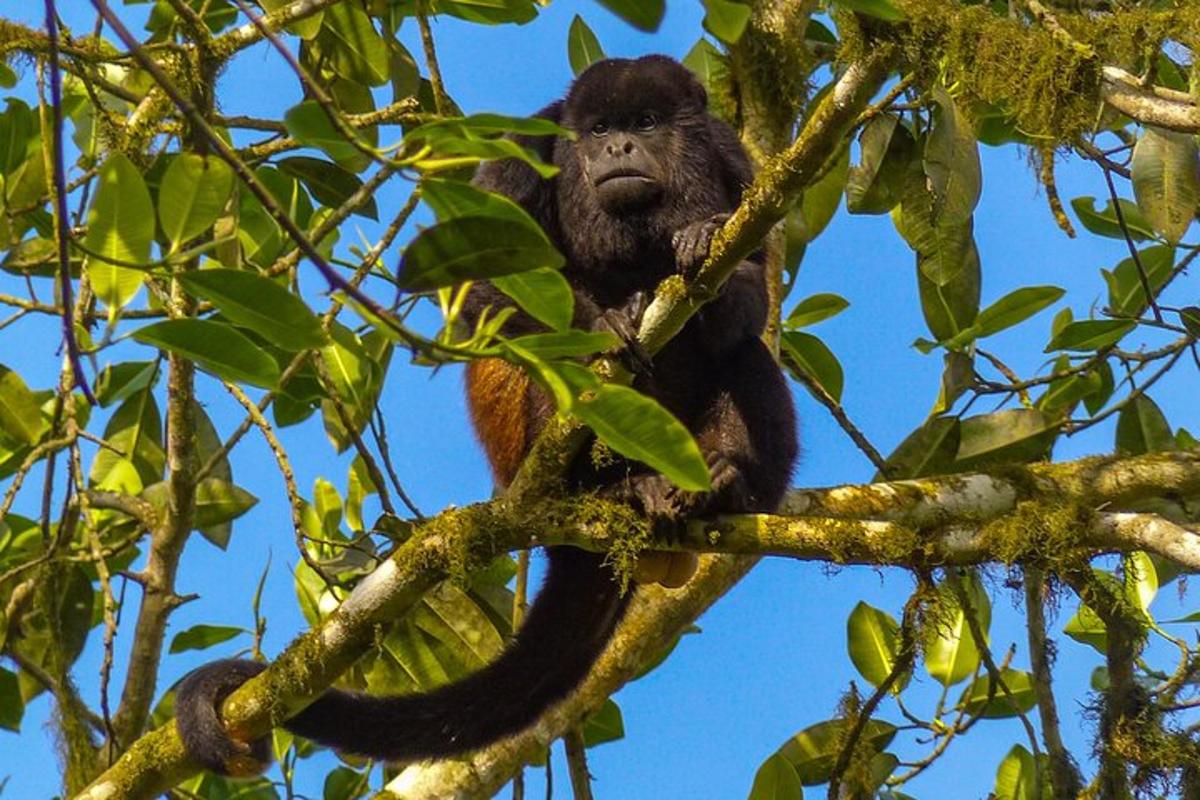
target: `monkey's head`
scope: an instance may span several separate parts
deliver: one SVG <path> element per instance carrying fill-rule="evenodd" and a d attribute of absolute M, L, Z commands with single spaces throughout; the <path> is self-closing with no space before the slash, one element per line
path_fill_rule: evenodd
<path fill-rule="evenodd" d="M 686 68 L 665 56 L 648 56 L 634 60 L 610 59 L 596 63 L 579 76 L 565 99 L 562 124 L 579 134 L 572 146 L 581 179 L 603 211 L 612 216 L 640 215 L 685 194 L 688 169 L 681 169 L 693 151 L 705 151 L 704 143 L 696 139 L 705 135 L 706 91 Z"/>

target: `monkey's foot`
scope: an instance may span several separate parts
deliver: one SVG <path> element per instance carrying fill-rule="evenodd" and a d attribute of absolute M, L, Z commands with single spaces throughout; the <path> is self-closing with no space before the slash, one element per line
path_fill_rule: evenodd
<path fill-rule="evenodd" d="M 221 703 L 238 687 L 264 670 L 266 665 L 246 660 L 226 659 L 207 664 L 186 675 L 176 690 L 176 727 L 186 750 L 192 759 L 213 772 L 236 777 L 246 777 L 261 774 L 271 762 L 270 739 L 266 737 L 254 739 L 238 736 L 236 731 L 228 731 L 220 716 Z"/>
<path fill-rule="evenodd" d="M 730 217 L 730 213 L 718 213 L 704 220 L 690 224 L 674 233 L 672 237 L 672 245 L 675 251 L 677 271 L 689 278 L 695 275 L 709 255 L 712 239 L 715 234 Z"/>

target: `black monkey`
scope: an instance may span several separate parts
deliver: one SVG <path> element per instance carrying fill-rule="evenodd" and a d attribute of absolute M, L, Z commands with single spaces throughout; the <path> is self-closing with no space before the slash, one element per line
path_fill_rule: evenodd
<path fill-rule="evenodd" d="M 492 161 L 478 170 L 476 184 L 516 200 L 537 220 L 566 257 L 565 276 L 575 292 L 575 327 L 611 330 L 627 336 L 635 329 L 648 297 L 666 276 L 694 271 L 706 257 L 712 235 L 736 205 L 751 178 L 750 165 L 732 130 L 706 112 L 706 91 L 684 67 L 667 57 L 650 56 L 634 60 L 614 59 L 597 62 L 579 77 L 565 97 L 537 114 L 578 133 L 577 141 L 551 137 L 516 137 L 561 171 L 547 181 L 519 160 Z M 633 502 L 655 521 L 670 524 L 689 515 L 722 512 L 771 512 L 783 496 L 797 452 L 794 412 L 785 380 L 760 337 L 766 321 L 766 286 L 760 255 L 741 263 L 716 299 L 701 309 L 638 377 L 634 386 L 657 399 L 690 428 L 711 468 L 712 492 L 700 494 L 681 491 L 646 466 L 620 458 L 600 467 L 584 452 L 569 475 L 574 487 Z M 622 593 L 603 556 L 569 547 L 552 547 L 544 585 L 512 643 L 496 661 L 463 680 L 423 694 L 384 698 L 330 689 L 284 725 L 290 731 L 348 752 L 391 760 L 439 758 L 475 749 L 524 729 L 583 680 L 622 617 L 632 593 Z M 507 486 L 554 407 L 520 369 L 491 358 L 469 365 L 467 393 L 474 424 L 500 487 Z M 177 690 L 177 725 L 193 759 L 216 772 L 243 774 L 259 770 L 268 758 L 266 741 L 246 742 L 229 735 L 219 719 L 220 704 L 231 691 L 265 667 L 254 662 L 229 660 L 211 663 L 187 676 Z M 471 289 L 464 313 L 473 320 L 487 307 L 512 304 L 489 284 L 480 282 Z M 518 312 L 509 318 L 504 333 L 515 335 L 543 329 L 533 318 Z M 679 583 L 690 574 L 685 561 L 668 563 L 664 582 Z"/>

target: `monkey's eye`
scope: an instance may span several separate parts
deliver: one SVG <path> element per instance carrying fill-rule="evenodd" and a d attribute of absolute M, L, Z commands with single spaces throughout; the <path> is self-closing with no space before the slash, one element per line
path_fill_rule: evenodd
<path fill-rule="evenodd" d="M 657 116 L 652 113 L 645 113 L 638 118 L 636 122 L 636 128 L 640 131 L 649 131 L 654 129 L 658 122 Z"/>
<path fill-rule="evenodd" d="M 609 130 L 609 126 L 603 122 L 597 122 L 591 127 L 590 131 L 591 135 L 598 137 L 605 136 Z"/>

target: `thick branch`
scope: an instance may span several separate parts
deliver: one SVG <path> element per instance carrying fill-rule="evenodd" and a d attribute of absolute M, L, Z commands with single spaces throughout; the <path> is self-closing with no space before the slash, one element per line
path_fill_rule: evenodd
<path fill-rule="evenodd" d="M 1102 552 L 1146 549 L 1200 570 L 1200 534 L 1179 525 L 1126 510 L 1149 498 L 1157 475 L 1163 497 L 1200 493 L 1200 454 L 1170 453 L 1115 460 L 1090 459 L 1079 462 L 1004 469 L 1005 477 L 975 475 L 794 493 L 784 507 L 806 506 L 810 516 L 741 515 L 692 524 L 677 546 L 698 551 L 748 555 L 773 554 L 825 562 L 920 567 L 1040 558 L 1047 543 L 1068 545 L 1084 557 Z M 606 527 L 612 519 L 627 519 L 613 506 L 532 500 L 525 506 L 506 497 L 491 502 L 445 512 L 418 527 L 417 533 L 366 580 L 319 627 L 297 639 L 266 672 L 237 691 L 223 709 L 228 723 L 249 734 L 263 733 L 314 698 L 371 645 L 376 625 L 396 618 L 415 603 L 426 589 L 464 562 L 480 565 L 504 550 L 561 542 L 604 551 L 617 536 Z M 724 590 L 716 577 L 694 581 L 679 593 L 647 593 L 645 610 L 636 613 L 587 686 L 615 688 L 636 671 L 642 649 L 665 640 L 672 620 L 688 621 Z M 151 797 L 191 772 L 171 723 L 138 741 L 83 797 Z M 594 697 L 586 692 L 553 712 L 537 729 L 552 738 L 575 723 Z M 1111 511 L 1063 518 L 1064 488 L 1077 485 L 1085 476 L 1094 481 L 1091 493 L 1078 494 Z M 508 757 L 536 740 L 521 737 L 485 751 L 476 758 Z M 1019 526 L 1013 520 L 1062 520 L 1066 531 Z M 850 498 L 875 497 L 875 503 L 850 503 Z M 517 762 L 505 761 L 506 776 Z M 487 775 L 505 771 L 488 765 Z M 737 559 L 738 570 L 750 562 Z"/>
<path fill-rule="evenodd" d="M 1136 77 L 1116 67 L 1106 66 L 1102 72 L 1101 96 L 1104 101 L 1141 124 L 1152 125 L 1185 133 L 1200 133 L 1200 107 L 1194 97 L 1186 93 L 1159 87 L 1143 87 Z"/>

